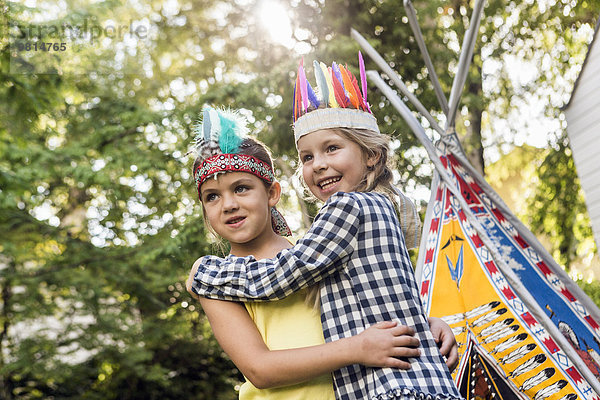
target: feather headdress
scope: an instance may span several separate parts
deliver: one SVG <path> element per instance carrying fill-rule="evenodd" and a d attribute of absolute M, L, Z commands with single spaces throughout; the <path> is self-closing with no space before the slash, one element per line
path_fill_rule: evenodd
<path fill-rule="evenodd" d="M 367 85 L 364 61 L 361 52 L 358 53 L 361 89 L 357 80 L 348 68 L 333 62 L 330 68 L 323 63 L 313 62 L 314 75 L 316 80 L 316 93 L 308 82 L 302 61 L 299 66 L 294 90 L 293 113 L 294 131 L 296 143 L 304 135 L 322 129 L 345 127 L 349 128 L 366 129 L 379 133 L 377 122 L 371 111 L 367 99 Z"/>
<path fill-rule="evenodd" d="M 202 112 L 202 118 L 194 125 L 193 130 L 195 137 L 194 147 L 198 156 L 204 159 L 220 153 L 226 154 L 231 153 L 238 153 L 240 145 L 248 133 L 247 123 L 245 118 L 237 111 L 223 108 L 213 108 L 207 105 Z"/>

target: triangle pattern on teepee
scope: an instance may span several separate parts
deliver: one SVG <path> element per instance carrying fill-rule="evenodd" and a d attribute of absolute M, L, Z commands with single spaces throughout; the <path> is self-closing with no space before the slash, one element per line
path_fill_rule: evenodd
<path fill-rule="evenodd" d="M 494 360 L 489 358 L 485 350 L 481 349 L 473 335 L 469 333 L 464 351 L 464 356 L 465 360 L 458 375 L 457 385 L 462 396 L 466 399 L 487 399 L 510 400 L 514 399 L 525 400 L 527 398 L 513 386 L 508 384 L 503 378 L 503 372 L 498 366 Z"/>

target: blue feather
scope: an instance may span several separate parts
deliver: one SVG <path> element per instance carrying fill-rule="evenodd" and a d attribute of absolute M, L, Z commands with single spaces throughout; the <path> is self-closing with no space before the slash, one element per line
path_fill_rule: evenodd
<path fill-rule="evenodd" d="M 464 266 L 463 257 L 463 247 L 462 244 L 458 256 L 455 266 L 452 262 L 448 256 L 446 255 L 447 264 L 449 269 L 452 280 L 456 282 L 457 288 L 459 288 L 460 282 L 463 275 Z"/>
<path fill-rule="evenodd" d="M 342 87 L 344 87 L 343 83 L 343 79 L 341 73 L 341 72 L 338 66 L 335 62 L 332 62 L 332 69 L 335 75 L 338 80 L 342 85 Z"/>
<path fill-rule="evenodd" d="M 219 139 L 219 146 L 221 150 L 224 154 L 235 153 L 239 150 L 239 147 L 244 139 L 237 134 L 238 127 L 236 121 L 230 119 L 220 113 L 219 112 L 219 117 L 221 125 L 221 131 Z"/>
<path fill-rule="evenodd" d="M 319 108 L 320 103 L 313 89 L 307 79 L 307 83 L 308 97 L 310 101 L 314 106 L 315 108 Z"/>

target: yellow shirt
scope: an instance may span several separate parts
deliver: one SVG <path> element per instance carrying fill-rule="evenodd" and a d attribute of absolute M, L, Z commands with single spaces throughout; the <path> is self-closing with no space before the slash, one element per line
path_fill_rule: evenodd
<path fill-rule="evenodd" d="M 324 340 L 320 318 L 320 311 L 312 308 L 305 304 L 306 289 L 294 293 L 285 299 L 269 302 L 245 302 L 246 309 L 255 323 L 268 348 L 272 350 L 277 350 L 304 347 L 323 344 Z M 240 387 L 239 400 L 335 400 L 332 377 L 330 373 L 306 382 L 294 385 L 269 389 L 257 389 L 248 380 Z"/>

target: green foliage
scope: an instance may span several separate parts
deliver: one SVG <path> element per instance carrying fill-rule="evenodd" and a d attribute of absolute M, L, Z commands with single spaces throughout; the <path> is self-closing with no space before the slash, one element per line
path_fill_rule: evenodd
<path fill-rule="evenodd" d="M 597 306 L 600 307 L 600 282 L 596 281 L 589 282 L 582 280 L 575 281 L 580 288 L 584 291 Z"/>
<path fill-rule="evenodd" d="M 183 282 L 195 258 L 212 251 L 194 200 L 194 188 L 189 176 L 190 160 L 182 158 L 190 139 L 190 121 L 199 110 L 200 99 L 181 99 L 174 111 L 153 105 L 176 100 L 163 92 L 170 80 L 157 81 L 118 72 L 114 48 L 96 54 L 89 48 L 82 62 L 85 76 L 74 70 L 48 74 L 11 73 L 11 63 L 26 61 L 9 57 L 10 43 L 2 42 L 1 86 L 0 123 L 0 232 L 2 298 L 0 343 L 2 351 L 0 366 L 1 398 L 128 399 L 171 399 L 192 397 L 202 399 L 236 399 L 235 385 L 241 377 L 213 339 L 205 317 L 185 292 Z M 113 17 L 118 9 L 86 6 L 83 15 L 71 8 L 70 21 L 76 24 L 91 16 L 100 19 Z M 11 23 L 28 24 L 27 11 L 10 2 L 6 11 Z M 124 61 L 134 66 L 139 60 L 131 56 Z M 166 32 L 185 36 L 186 30 Z M 156 57 L 167 50 L 159 45 Z M 34 65 L 48 72 L 49 65 Z M 114 74 L 94 67 L 103 65 Z"/>
<path fill-rule="evenodd" d="M 148 37 L 129 45 L 120 37 L 92 42 L 82 39 L 69 41 L 69 54 L 20 54 L 5 34 L 0 39 L 0 136 L 0 398 L 111 399 L 234 399 L 241 376 L 214 341 L 206 318 L 182 285 L 195 258 L 215 251 L 202 221 L 190 172 L 192 160 L 184 156 L 192 139 L 191 128 L 204 104 L 242 108 L 250 118 L 252 130 L 277 154 L 278 175 L 289 182 L 296 163 L 290 123 L 293 77 L 300 57 L 284 46 L 271 41 L 257 16 L 261 3 L 197 0 L 186 2 L 150 1 L 135 7 L 126 1 L 67 1 L 62 9 L 38 10 L 16 2 L 0 3 L 4 26 L 31 28 L 109 21 L 127 25 L 132 21 L 147 21 L 150 28 Z M 334 0 L 325 2 L 287 2 L 296 17 L 292 22 L 297 44 L 306 47 L 305 66 L 316 60 L 345 62 L 356 74 L 358 45 L 348 37 L 350 26 L 359 30 L 396 69 L 426 107 L 435 114 L 441 113 L 400 1 Z M 489 1 L 465 97 L 464 119 L 485 123 L 484 112 L 505 116 L 517 97 L 527 91 L 513 86 L 505 69 L 500 71 L 497 84 L 487 91 L 481 85 L 484 47 L 496 61 L 507 52 L 536 59 L 534 38 L 544 38 L 542 52 L 557 48 L 551 56 L 559 61 L 581 49 L 573 31 L 583 24 L 593 24 L 586 8 L 597 7 L 597 2 L 580 2 L 564 17 L 562 1 L 541 11 L 537 5 Z M 466 28 L 468 2 L 415 1 L 420 23 L 444 91 L 449 94 L 458 54 L 456 47 Z M 430 183 L 430 165 L 413 136 L 386 99 L 371 86 L 369 98 L 382 128 L 402 143 L 394 155 L 401 186 L 411 188 Z M 562 201 L 574 200 L 565 188 L 548 180 L 548 189 Z M 507 32 L 495 25 L 515 13 L 522 15 Z M 538 83 L 553 84 L 563 69 L 554 74 L 541 75 Z M 545 204 L 551 218 L 573 218 Z M 568 237 L 568 224 L 558 231 L 558 243 Z M 565 146 L 559 148 L 553 162 L 563 162 Z M 571 180 L 572 170 L 565 169 L 560 176 Z M 314 216 L 316 205 L 308 204 L 307 213 Z M 39 40 L 52 40 L 47 31 Z M 292 203 L 287 192 L 282 204 Z M 376 67 L 367 59 L 367 69 Z M 462 125 L 459 134 L 469 133 Z"/>
<path fill-rule="evenodd" d="M 562 137 L 557 144 L 557 148 L 549 148 L 546 155 L 538 169 L 539 182 L 534 195 L 530 200 L 528 209 L 530 217 L 529 223 L 533 230 L 539 233 L 543 233 L 550 238 L 554 250 L 553 257 L 568 270 L 577 253 L 578 245 L 586 238 L 592 237 L 591 227 L 583 195 L 570 149 L 569 150 L 567 137 Z"/>

